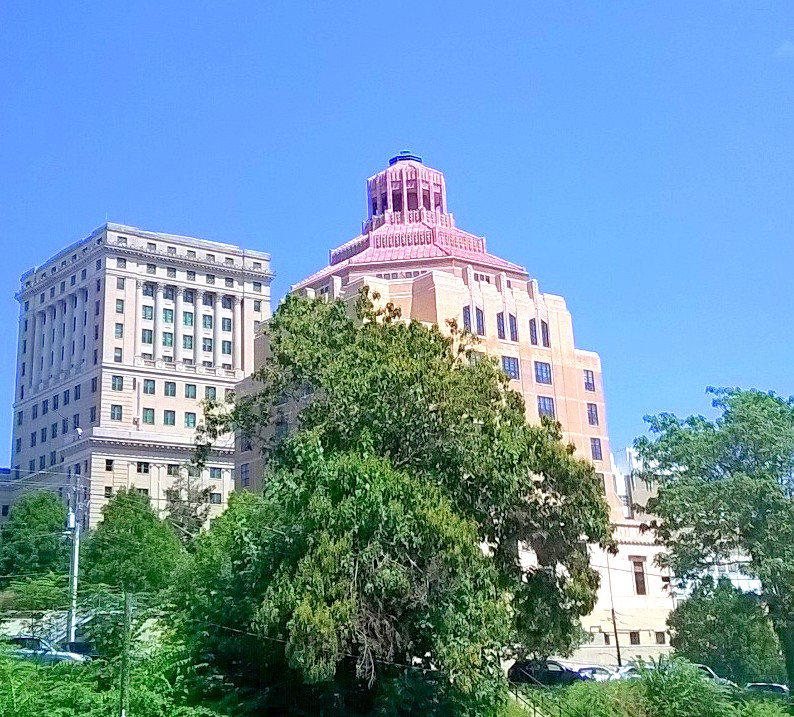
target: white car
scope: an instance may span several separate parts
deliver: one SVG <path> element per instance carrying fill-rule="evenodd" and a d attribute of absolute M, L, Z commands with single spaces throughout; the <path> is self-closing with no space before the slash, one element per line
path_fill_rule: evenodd
<path fill-rule="evenodd" d="M 610 680 L 615 671 L 608 667 L 601 665 L 583 665 L 575 668 L 578 673 L 585 679 L 600 682 Z"/>
<path fill-rule="evenodd" d="M 84 663 L 91 660 L 87 656 L 55 649 L 51 643 L 44 639 L 31 636 L 17 636 L 7 640 L 13 649 L 8 653 L 12 656 L 48 664 L 52 664 L 64 662 L 75 663 Z"/>
<path fill-rule="evenodd" d="M 784 697 L 788 696 L 790 692 L 787 685 L 775 683 L 748 683 L 745 688 L 748 691 L 755 693 L 759 693 L 779 696 Z"/>

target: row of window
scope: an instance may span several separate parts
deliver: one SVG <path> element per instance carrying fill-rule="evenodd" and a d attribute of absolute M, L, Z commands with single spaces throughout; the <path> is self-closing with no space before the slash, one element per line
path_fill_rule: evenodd
<path fill-rule="evenodd" d="M 509 333 L 509 340 L 515 342 L 519 341 L 518 321 L 515 315 L 508 313 L 506 322 L 504 312 L 498 312 L 496 316 L 497 336 L 500 340 L 506 340 Z M 485 322 L 483 310 L 475 306 L 474 316 L 475 320 L 475 331 L 477 335 L 485 336 Z M 550 335 L 549 326 L 546 321 L 540 320 L 540 342 L 543 347 L 550 348 Z M 529 319 L 529 326 L 530 344 L 539 346 L 537 324 L 537 319 Z M 471 306 L 463 306 L 463 322 L 465 330 L 472 331 L 472 317 Z"/>
<path fill-rule="evenodd" d="M 546 362 L 535 361 L 534 366 L 536 383 L 547 385 L 552 385 L 553 381 L 552 374 L 552 365 Z M 516 380 L 520 379 L 519 358 L 510 356 L 502 356 L 502 368 L 509 378 Z M 584 386 L 585 390 L 595 392 L 595 376 L 592 370 L 585 369 L 583 372 Z"/>
<path fill-rule="evenodd" d="M 149 275 L 157 275 L 158 265 L 151 263 L 146 263 L 146 273 Z M 116 267 L 120 269 L 126 269 L 127 265 L 127 260 L 119 256 L 116 260 Z M 166 267 L 166 276 L 169 278 L 177 278 L 177 270 L 173 267 Z M 213 274 L 205 274 L 205 280 L 208 285 L 216 285 L 216 276 Z M 191 281 L 196 281 L 196 272 L 189 269 L 186 273 L 186 280 Z M 231 288 L 235 286 L 234 278 L 226 277 L 224 283 L 226 287 Z M 258 292 L 262 292 L 262 282 L 252 282 L 253 291 Z"/>
<path fill-rule="evenodd" d="M 537 396 L 538 412 L 541 417 L 545 416 L 553 419 L 556 418 L 554 400 L 552 397 L 542 396 Z M 598 408 L 597 404 L 591 403 L 587 403 L 586 408 L 588 424 L 592 426 L 599 426 Z"/>
<path fill-rule="evenodd" d="M 155 425 L 155 409 L 144 407 L 141 411 L 141 423 L 149 425 Z M 111 404 L 110 411 L 110 421 L 123 421 L 123 406 L 119 404 Z M 173 410 L 163 410 L 163 426 L 176 426 L 176 412 Z M 196 428 L 196 413 L 187 411 L 184 415 L 183 419 L 185 428 Z"/>
<path fill-rule="evenodd" d="M 169 324 L 174 324 L 174 310 L 169 308 L 162 309 L 162 318 L 164 323 Z M 142 305 L 142 319 L 147 320 L 154 320 L 154 307 L 150 305 Z M 202 327 L 206 329 L 212 329 L 214 325 L 214 316 L 211 314 L 204 314 L 201 316 L 202 322 Z M 194 326 L 194 313 L 189 311 L 184 311 L 182 317 L 182 324 L 185 326 Z M 228 317 L 221 317 L 221 329 L 225 332 L 232 332 L 232 318 Z M 124 327 L 120 324 L 116 324 L 117 330 L 119 326 Z M 118 334 L 116 338 L 122 338 Z"/>
<path fill-rule="evenodd" d="M 156 379 L 142 379 L 142 389 L 144 395 L 156 395 Z M 176 397 L 177 393 L 176 386 L 178 385 L 173 381 L 163 381 L 163 395 L 167 397 Z M 124 376 L 114 374 L 111 378 L 111 389 L 114 391 L 123 391 L 125 385 Z M 184 386 L 184 398 L 197 399 L 197 385 L 192 383 L 186 383 Z M 204 393 L 205 400 L 217 400 L 217 388 L 214 386 L 205 386 Z M 229 401 L 233 394 L 233 389 L 225 389 L 224 400 Z"/>
<path fill-rule="evenodd" d="M 167 475 L 173 477 L 178 477 L 180 474 L 180 469 L 184 467 L 189 477 L 200 477 L 200 469 L 196 465 L 172 464 L 167 464 Z M 221 467 L 209 467 L 209 478 L 212 480 L 221 480 L 223 476 Z M 137 473 L 150 474 L 150 463 L 145 461 L 137 461 Z M 105 459 L 105 472 L 113 472 L 116 466 L 114 459 Z"/>
<path fill-rule="evenodd" d="M 167 245 L 166 252 L 169 256 L 177 256 L 177 246 Z M 216 263 L 216 254 L 207 252 L 204 257 L 207 262 Z M 147 251 L 158 251 L 158 245 L 154 242 L 147 242 L 146 247 Z M 118 235 L 117 240 L 119 245 L 128 246 L 128 241 L 127 237 Z M 185 256 L 193 259 L 197 258 L 197 254 L 195 250 L 187 249 Z M 223 263 L 227 266 L 234 266 L 234 259 L 231 257 L 224 257 Z M 262 263 L 258 261 L 253 261 L 253 270 L 262 270 Z"/>
<path fill-rule="evenodd" d="M 149 329 L 142 329 L 141 340 L 142 344 L 154 344 L 154 337 L 153 330 Z M 174 336 L 173 332 L 162 332 L 162 346 L 167 347 L 173 347 L 174 343 Z M 214 345 L 214 339 L 207 337 L 203 337 L 201 345 L 204 352 L 212 353 Z M 228 340 L 221 340 L 221 353 L 225 355 L 232 355 L 232 341 Z M 193 335 L 183 335 L 182 346 L 185 349 L 193 349 L 194 345 L 194 339 Z"/>

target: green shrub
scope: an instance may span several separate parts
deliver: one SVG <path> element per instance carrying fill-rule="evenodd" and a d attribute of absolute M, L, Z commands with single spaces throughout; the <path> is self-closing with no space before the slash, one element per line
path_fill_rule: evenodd
<path fill-rule="evenodd" d="M 645 706 L 647 717 L 732 717 L 736 714 L 724 691 L 709 680 L 705 679 L 700 671 L 693 665 L 681 662 L 661 663 L 656 668 L 644 670 L 639 680 Z"/>
<path fill-rule="evenodd" d="M 790 713 L 781 702 L 768 699 L 754 699 L 741 704 L 736 709 L 736 717 L 789 717 Z"/>

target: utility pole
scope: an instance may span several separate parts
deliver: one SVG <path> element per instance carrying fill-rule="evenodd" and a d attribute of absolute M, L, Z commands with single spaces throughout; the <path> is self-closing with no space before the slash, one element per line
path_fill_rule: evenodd
<path fill-rule="evenodd" d="M 119 717 L 127 717 L 127 711 L 129 707 L 129 697 L 131 637 L 132 607 L 132 594 L 126 590 L 124 592 L 124 623 L 123 627 L 121 664 Z"/>
<path fill-rule="evenodd" d="M 67 528 L 70 532 L 72 540 L 70 562 L 69 589 L 69 606 L 67 620 L 67 630 L 68 642 L 74 642 L 76 639 L 77 605 L 79 560 L 81 525 L 73 509 L 74 508 L 70 508 L 67 518 Z"/>
<path fill-rule="evenodd" d="M 622 667 L 622 663 L 619 639 L 619 635 L 617 625 L 613 594 L 612 588 L 611 573 L 609 562 L 609 553 L 606 551 L 606 560 L 608 580 L 610 598 L 611 608 L 611 616 L 615 641 L 618 667 Z"/>

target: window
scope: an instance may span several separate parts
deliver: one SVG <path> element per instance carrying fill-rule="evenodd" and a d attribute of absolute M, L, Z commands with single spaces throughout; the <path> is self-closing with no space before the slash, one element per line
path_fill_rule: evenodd
<path fill-rule="evenodd" d="M 173 477 L 179 477 L 179 464 L 167 464 L 167 475 Z"/>
<path fill-rule="evenodd" d="M 204 329 L 213 329 L 213 315 L 202 315 L 202 324 Z"/>
<path fill-rule="evenodd" d="M 537 383 L 552 385 L 552 369 L 549 363 L 535 361 L 534 367 L 535 365 L 535 378 Z"/>
<path fill-rule="evenodd" d="M 599 426 L 598 409 L 597 404 L 589 403 L 587 405 L 587 412 L 588 424 L 594 426 Z"/>
<path fill-rule="evenodd" d="M 185 311 L 187 312 L 183 312 L 183 326 L 194 326 L 194 316 L 193 312 L 189 312 Z"/>
<path fill-rule="evenodd" d="M 168 286 L 164 290 L 164 298 L 167 300 L 173 301 L 175 297 L 175 291 L 174 287 Z"/>
<path fill-rule="evenodd" d="M 62 421 L 61 430 L 62 434 L 66 434 L 68 431 L 69 427 L 68 423 L 68 419 L 64 418 Z"/>
<path fill-rule="evenodd" d="M 156 273 L 156 265 L 154 264 L 147 264 L 146 267 L 146 273 L 151 275 L 155 275 Z"/>
<path fill-rule="evenodd" d="M 476 329 L 478 335 L 485 336 L 485 328 L 484 313 L 482 309 L 475 307 Z"/>
<path fill-rule="evenodd" d="M 213 386 L 206 386 L 205 389 L 205 400 L 215 401 L 217 396 L 217 389 Z"/>
<path fill-rule="evenodd" d="M 143 379 L 143 393 L 149 395 L 155 395 L 155 380 L 151 379 Z"/>
<path fill-rule="evenodd" d="M 225 339 L 222 343 L 222 354 L 227 355 L 231 355 L 232 351 L 232 342 Z"/>
<path fill-rule="evenodd" d="M 150 470 L 150 465 L 148 462 L 140 461 L 137 464 L 137 473 L 142 474 L 149 474 Z"/>
<path fill-rule="evenodd" d="M 168 397 L 176 397 L 176 383 L 171 381 L 166 381 L 164 385 L 164 395 Z"/>
<path fill-rule="evenodd" d="M 202 305 L 212 307 L 214 303 L 214 294 L 208 293 L 203 294 Z"/>
<path fill-rule="evenodd" d="M 163 346 L 168 347 L 173 347 L 173 332 L 163 332 L 162 338 L 162 342 Z"/>
<path fill-rule="evenodd" d="M 80 399 L 81 395 L 81 385 L 79 384 L 74 387 L 74 400 L 76 401 Z"/>
<path fill-rule="evenodd" d="M 163 416 L 163 421 L 164 425 L 169 426 L 175 426 L 175 411 L 171 410 L 165 410 Z"/>
<path fill-rule="evenodd" d="M 94 376 L 91 380 L 91 392 L 95 394 L 98 388 L 98 378 Z M 54 402 L 54 407 L 58 407 L 55 404 Z"/>
<path fill-rule="evenodd" d="M 117 391 L 122 391 L 124 382 L 123 376 L 112 375 L 111 386 L 112 390 Z"/>
<path fill-rule="evenodd" d="M 644 560 L 638 559 L 632 559 L 632 569 L 634 578 L 635 594 L 639 596 L 643 596 L 647 595 L 647 589 L 645 571 L 645 565 Z"/>
<path fill-rule="evenodd" d="M 254 303 L 254 311 L 256 312 L 260 312 L 261 310 L 261 300 L 255 300 Z"/>
<path fill-rule="evenodd" d="M 585 390 L 591 391 L 595 391 L 595 383 L 594 372 L 591 370 L 584 370 L 584 384 Z"/>
<path fill-rule="evenodd" d="M 196 384 L 185 384 L 185 397 L 188 398 L 195 399 L 197 395 Z"/>
<path fill-rule="evenodd" d="M 96 422 L 97 418 L 97 410 L 96 406 L 92 406 L 91 408 L 90 406 L 89 420 L 92 424 Z"/>
<path fill-rule="evenodd" d="M 124 312 L 124 300 L 122 299 L 117 299 L 116 302 L 115 307 L 116 313 L 123 314 Z"/>
<path fill-rule="evenodd" d="M 147 282 L 143 284 L 142 291 L 142 295 L 145 297 L 154 297 L 155 285 Z"/>
<path fill-rule="evenodd" d="M 629 636 L 631 645 L 640 645 L 640 635 L 639 631 L 630 631 Z"/>
<path fill-rule="evenodd" d="M 602 460 L 602 448 L 600 438 L 590 438 L 591 449 L 591 453 L 592 459 L 598 461 Z"/>
<path fill-rule="evenodd" d="M 123 277 L 117 277 L 116 281 L 116 285 L 118 290 L 122 290 L 125 289 L 125 278 Z"/>
<path fill-rule="evenodd" d="M 225 388 L 227 389 L 224 389 L 224 400 L 225 402 L 229 402 L 233 400 L 234 398 L 234 390 L 229 388 Z"/>
<path fill-rule="evenodd" d="M 142 408 L 142 423 L 147 424 L 153 425 L 155 421 L 154 418 L 154 408 Z"/>
<path fill-rule="evenodd" d="M 46 467 L 46 456 L 42 454 L 39 458 L 39 470 L 44 470 Z"/>
<path fill-rule="evenodd" d="M 209 471 L 209 475 L 210 479 L 215 480 L 222 480 L 222 469 L 219 467 L 210 467 Z"/>
<path fill-rule="evenodd" d="M 15 447 L 15 451 L 16 453 L 20 453 L 22 448 L 22 441 L 21 437 L 16 439 Z"/>
<path fill-rule="evenodd" d="M 516 342 L 518 341 L 518 333 L 517 320 L 514 315 L 510 314 L 508 318 L 509 318 L 509 326 L 510 340 Z"/>
<path fill-rule="evenodd" d="M 206 274 L 206 283 L 212 285 L 216 284 L 215 283 L 215 275 L 210 274 Z"/>
<path fill-rule="evenodd" d="M 224 317 L 223 319 L 222 317 L 222 330 L 226 332 L 230 332 L 232 329 L 232 322 L 231 318 Z"/>
<path fill-rule="evenodd" d="M 463 323 L 465 331 L 471 331 L 472 327 L 471 320 L 471 309 L 468 305 L 463 308 Z"/>
<path fill-rule="evenodd" d="M 497 335 L 499 339 L 504 340 L 506 336 L 505 332 L 505 328 L 504 313 L 500 311 L 497 315 Z"/>
<path fill-rule="evenodd" d="M 114 462 L 113 459 L 105 459 L 105 471 L 109 472 L 113 471 L 114 466 Z"/>
<path fill-rule="evenodd" d="M 253 450 L 253 442 L 252 437 L 248 434 L 242 434 L 240 440 L 240 452 L 247 452 Z"/>
<path fill-rule="evenodd" d="M 193 336 L 191 335 L 184 335 L 183 338 L 183 348 L 186 349 L 192 349 L 193 347 Z"/>
<path fill-rule="evenodd" d="M 40 439 L 41 443 L 45 443 L 47 440 L 47 427 L 45 426 L 40 429 Z"/>
<path fill-rule="evenodd" d="M 232 309 L 232 297 L 230 296 L 222 296 L 221 302 L 222 308 L 227 309 Z"/>
<path fill-rule="evenodd" d="M 545 347 L 550 347 L 550 341 L 549 326 L 547 322 L 541 320 L 541 335 L 542 345 Z"/>
<path fill-rule="evenodd" d="M 250 482 L 250 464 L 246 463 L 240 466 L 240 482 L 241 486 L 245 487 L 249 486 Z"/>
<path fill-rule="evenodd" d="M 4 517 L 8 516 L 9 514 L 9 505 L 7 504 L 3 504 L 1 509 L 0 510 L 0 514 Z"/>
<path fill-rule="evenodd" d="M 173 309 L 167 308 L 163 308 L 163 321 L 166 323 L 173 323 L 174 313 Z"/>
<path fill-rule="evenodd" d="M 553 397 L 538 396 L 537 401 L 539 416 L 543 417 L 544 416 L 554 419 L 555 417 L 555 410 Z"/>
<path fill-rule="evenodd" d="M 32 414 L 32 419 L 36 419 L 38 416 L 38 404 L 33 405 L 31 410 Z M 68 399 L 69 393 L 67 390 L 64 394 L 64 405 L 68 404 Z"/>
<path fill-rule="evenodd" d="M 122 323 L 115 323 L 114 330 L 114 337 L 118 339 L 119 338 L 123 338 L 124 326 Z"/>
<path fill-rule="evenodd" d="M 207 253 L 206 256 L 206 261 L 209 262 L 214 263 L 215 261 L 215 255 L 210 253 Z"/>
<path fill-rule="evenodd" d="M 212 352 L 213 348 L 213 340 L 210 338 L 202 338 L 202 347 L 204 352 Z"/>
<path fill-rule="evenodd" d="M 187 280 L 191 281 L 195 281 L 196 277 L 196 272 L 189 269 L 186 273 Z"/>
<path fill-rule="evenodd" d="M 507 376 L 514 380 L 518 380 L 520 376 L 519 369 L 519 361 L 517 357 L 502 356 L 502 366 L 503 370 Z"/>
<path fill-rule="evenodd" d="M 196 425 L 196 412 L 185 412 L 185 417 L 184 424 L 186 428 L 194 428 Z"/>
<path fill-rule="evenodd" d="M 126 259 L 122 258 L 117 258 L 116 260 L 116 264 L 117 268 L 126 268 Z"/>
<path fill-rule="evenodd" d="M 18 426 L 22 425 L 24 416 L 23 411 L 19 411 L 18 413 L 17 411 L 17 424 Z M 58 408 L 56 407 L 54 403 L 54 408 Z"/>
<path fill-rule="evenodd" d="M 35 447 L 37 444 L 37 436 L 38 438 L 36 431 L 31 432 L 30 441 L 30 447 Z"/>
<path fill-rule="evenodd" d="M 119 363 L 121 363 L 123 359 L 123 355 L 122 350 L 121 348 L 115 348 L 114 351 L 114 362 Z"/>
<path fill-rule="evenodd" d="M 50 430 L 51 438 L 56 438 L 58 434 L 58 424 L 59 423 L 55 422 L 51 424 Z"/>
<path fill-rule="evenodd" d="M 111 404 L 110 419 L 113 421 L 121 421 L 123 417 L 123 409 L 121 405 L 117 404 Z"/>
<path fill-rule="evenodd" d="M 42 402 L 42 415 L 46 415 L 48 413 L 49 409 L 49 399 L 44 399 Z"/>
<path fill-rule="evenodd" d="M 142 305 L 142 318 L 145 320 L 152 320 L 154 315 L 154 311 L 153 306 L 147 305 Z"/>
<path fill-rule="evenodd" d="M 104 486 L 104 497 L 107 498 L 111 498 L 113 494 L 113 487 L 111 486 Z"/>
<path fill-rule="evenodd" d="M 57 460 L 57 456 L 56 451 L 51 451 L 49 457 L 49 464 L 50 466 L 54 466 L 56 464 Z"/>
<path fill-rule="evenodd" d="M 222 497 L 221 493 L 217 492 L 211 492 L 209 498 L 211 504 L 218 505 L 222 504 Z"/>
<path fill-rule="evenodd" d="M 662 645 L 666 644 L 666 632 L 662 631 L 655 631 L 655 641 L 657 645 Z"/>
<path fill-rule="evenodd" d="M 143 344 L 153 344 L 153 331 L 150 329 L 142 329 L 141 339 Z"/>
<path fill-rule="evenodd" d="M 149 492 L 148 488 L 143 488 L 137 487 L 139 488 L 135 488 L 135 492 L 140 495 L 147 496 L 149 496 Z"/>
<path fill-rule="evenodd" d="M 233 288 L 234 286 L 234 280 L 231 278 L 226 278 L 225 281 L 225 286 L 228 288 Z"/>
<path fill-rule="evenodd" d="M 167 273 L 167 277 L 170 278 L 175 278 L 176 276 L 176 269 L 173 267 L 167 267 L 166 271 Z"/>

